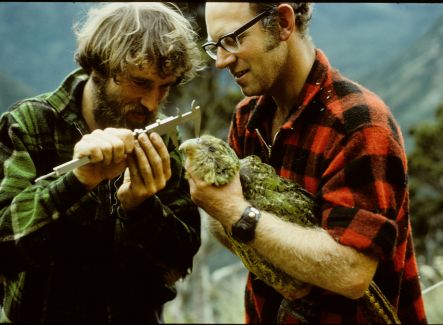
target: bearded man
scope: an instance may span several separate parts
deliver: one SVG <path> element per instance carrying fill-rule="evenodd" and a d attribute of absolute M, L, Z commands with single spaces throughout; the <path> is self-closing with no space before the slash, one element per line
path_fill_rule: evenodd
<path fill-rule="evenodd" d="M 192 267 L 193 258 L 200 245 L 200 220 L 197 208 L 190 199 L 188 183 L 183 177 L 182 159 L 170 140 L 155 133 L 135 136 L 132 129 L 144 127 L 157 119 L 159 108 L 173 86 L 189 81 L 196 75 L 201 63 L 195 34 L 191 25 L 178 8 L 160 3 L 108 3 L 90 9 L 85 23 L 76 30 L 77 40 L 76 61 L 81 67 L 68 75 L 57 90 L 18 102 L 2 115 L 0 122 L 1 143 L 0 148 L 0 272 L 3 278 L 4 294 L 0 322 L 108 322 L 129 321 L 149 323 L 162 323 L 162 305 L 176 296 L 174 283 L 188 274 Z M 91 162 L 59 177 L 39 179 L 58 165 L 73 159 L 88 156 Z"/>

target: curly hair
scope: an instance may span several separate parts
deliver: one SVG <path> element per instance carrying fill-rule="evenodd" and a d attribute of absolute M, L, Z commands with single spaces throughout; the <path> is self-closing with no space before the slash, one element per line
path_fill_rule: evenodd
<path fill-rule="evenodd" d="M 146 2 L 142 3 L 108 3 L 91 8 L 88 13 L 85 22 L 81 27 L 79 23 L 73 27 L 77 38 L 77 49 L 75 55 L 76 62 L 89 74 L 94 71 L 104 78 L 114 77 L 126 71 L 129 65 L 141 66 L 146 63 L 155 65 L 160 76 L 174 74 L 179 79 L 178 83 L 184 83 L 192 79 L 202 67 L 201 53 L 197 44 L 198 34 L 192 29 L 191 21 L 185 18 L 179 8 L 171 3 L 163 3 Z"/>
<path fill-rule="evenodd" d="M 309 24 L 312 16 L 313 4 L 308 2 L 299 2 L 297 3 L 286 3 L 293 8 L 295 15 L 295 23 L 299 32 L 302 37 L 308 37 Z M 256 3 L 250 3 L 250 9 L 257 14 L 264 11 L 277 8 L 280 3 L 264 2 L 260 2 Z M 263 27 L 271 32 L 277 30 L 278 21 L 272 16 L 268 18 L 263 20 Z"/>

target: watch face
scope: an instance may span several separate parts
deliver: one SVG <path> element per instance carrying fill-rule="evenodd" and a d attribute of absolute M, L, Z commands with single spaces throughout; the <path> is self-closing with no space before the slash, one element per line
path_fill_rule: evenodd
<path fill-rule="evenodd" d="M 251 218 L 255 218 L 256 217 L 256 213 L 253 211 L 248 211 L 250 212 L 246 215 Z"/>
<path fill-rule="evenodd" d="M 244 211 L 241 217 L 232 227 L 232 234 L 235 239 L 240 242 L 245 243 L 250 241 L 254 238 L 256 225 L 261 215 L 259 210 L 253 207 L 247 207 Z"/>
<path fill-rule="evenodd" d="M 250 206 L 249 211 L 247 214 L 248 217 L 253 218 L 255 219 L 260 213 L 260 211 L 253 207 L 251 207 Z"/>

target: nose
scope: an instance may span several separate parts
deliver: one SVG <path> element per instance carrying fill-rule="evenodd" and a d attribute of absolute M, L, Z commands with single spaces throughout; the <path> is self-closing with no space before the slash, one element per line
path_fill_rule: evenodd
<path fill-rule="evenodd" d="M 217 50 L 217 56 L 216 60 L 215 65 L 218 69 L 223 69 L 230 65 L 230 64 L 236 60 L 236 59 L 235 55 L 231 53 L 224 49 L 220 46 Z"/>
<path fill-rule="evenodd" d="M 157 111 L 161 99 L 159 90 L 153 90 L 149 91 L 145 91 L 141 97 L 140 102 L 141 104 L 151 112 L 153 112 Z"/>

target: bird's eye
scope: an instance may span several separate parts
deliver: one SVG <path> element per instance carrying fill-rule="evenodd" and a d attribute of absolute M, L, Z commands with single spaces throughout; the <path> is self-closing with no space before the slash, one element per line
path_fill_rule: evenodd
<path fill-rule="evenodd" d="M 209 145 L 208 150 L 213 153 L 214 152 L 216 151 L 215 147 L 211 146 L 210 147 Z"/>

